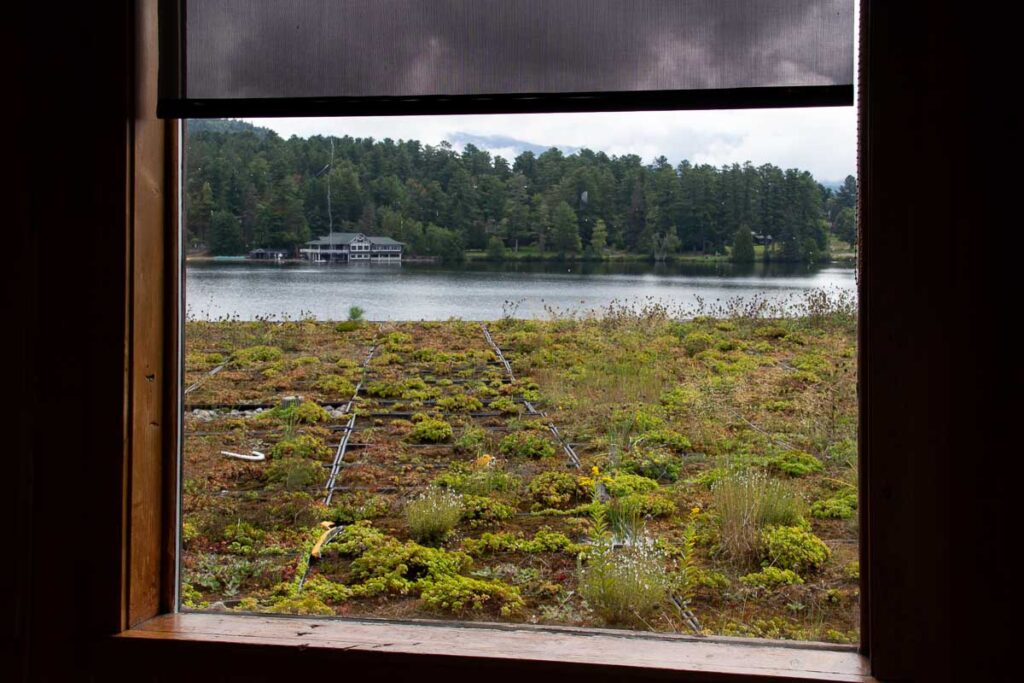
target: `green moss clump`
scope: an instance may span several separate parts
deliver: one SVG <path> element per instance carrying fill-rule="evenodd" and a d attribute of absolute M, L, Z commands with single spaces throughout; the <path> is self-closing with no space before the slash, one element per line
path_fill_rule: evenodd
<path fill-rule="evenodd" d="M 298 595 L 285 597 L 279 600 L 269 607 L 268 612 L 274 613 L 300 615 L 334 615 L 334 610 L 323 602 L 318 596 L 310 592 L 304 592 Z"/>
<path fill-rule="evenodd" d="M 608 494 L 614 497 L 622 497 L 634 494 L 651 492 L 656 490 L 660 487 L 657 481 L 643 476 L 620 471 L 610 476 L 600 478 Z"/>
<path fill-rule="evenodd" d="M 195 609 L 203 609 L 207 607 L 209 602 L 202 600 L 202 594 L 189 583 L 183 581 L 181 584 L 181 602 L 184 607 Z"/>
<path fill-rule="evenodd" d="M 225 526 L 222 539 L 228 542 L 227 552 L 242 555 L 250 555 L 258 553 L 265 544 L 266 540 L 266 532 L 253 526 L 247 522 L 239 520 L 238 522 Z"/>
<path fill-rule="evenodd" d="M 489 407 L 493 410 L 495 410 L 504 414 L 519 414 L 524 410 L 522 406 L 509 397 L 502 397 L 494 399 L 490 402 Z"/>
<path fill-rule="evenodd" d="M 471 611 L 480 612 L 486 609 L 493 610 L 504 617 L 508 617 L 525 606 L 518 588 L 496 580 L 485 580 L 456 575 L 449 575 L 428 583 L 423 589 L 420 597 L 428 608 L 460 614 Z"/>
<path fill-rule="evenodd" d="M 253 346 L 234 351 L 231 356 L 231 363 L 238 367 L 248 367 L 258 363 L 280 361 L 283 357 L 283 352 L 280 348 L 269 346 Z"/>
<path fill-rule="evenodd" d="M 409 435 L 409 439 L 416 443 L 441 443 L 450 439 L 453 434 L 452 426 L 447 422 L 443 420 L 428 417 L 417 422 L 413 428 Z"/>
<path fill-rule="evenodd" d="M 366 384 L 366 392 L 368 396 L 387 399 L 400 397 L 404 389 L 402 383 L 397 383 L 382 381 L 375 381 Z"/>
<path fill-rule="evenodd" d="M 761 325 L 755 328 L 753 331 L 754 336 L 769 339 L 781 339 L 787 336 L 788 332 L 784 327 L 776 324 L 769 324 L 767 325 Z"/>
<path fill-rule="evenodd" d="M 555 452 L 555 446 L 546 438 L 540 434 L 533 432 L 515 432 L 505 436 L 499 444 L 499 452 L 509 457 L 523 457 L 533 459 L 540 459 L 553 456 Z"/>
<path fill-rule="evenodd" d="M 470 567 L 472 561 L 468 554 L 427 547 L 410 541 L 403 543 L 392 537 L 384 537 L 381 542 L 368 548 L 350 564 L 350 570 L 355 580 L 364 582 L 376 580 L 368 587 L 356 592 L 387 592 L 376 588 L 389 588 L 389 592 L 406 592 L 414 588 L 416 582 L 427 579 L 431 580 L 458 573 Z"/>
<path fill-rule="evenodd" d="M 800 477 L 823 471 L 824 467 L 820 460 L 806 452 L 793 450 L 769 456 L 764 459 L 765 465 L 771 470 L 778 471 L 793 477 Z"/>
<path fill-rule="evenodd" d="M 332 396 L 343 397 L 351 397 L 355 392 L 355 386 L 348 380 L 342 376 L 330 374 L 319 377 L 315 387 Z"/>
<path fill-rule="evenodd" d="M 688 333 L 683 339 L 682 344 L 687 353 L 692 356 L 711 347 L 715 341 L 713 336 L 705 332 L 699 331 Z"/>
<path fill-rule="evenodd" d="M 329 420 L 331 415 L 322 407 L 312 401 L 305 401 L 297 405 L 278 406 L 262 414 L 262 419 L 277 419 L 289 422 L 312 424 Z"/>
<path fill-rule="evenodd" d="M 673 430 L 667 429 L 659 428 L 645 432 L 639 441 L 641 443 L 650 446 L 662 446 L 670 449 L 678 453 L 685 453 L 691 450 L 692 446 L 690 441 L 684 436 Z"/>
<path fill-rule="evenodd" d="M 696 403 L 700 396 L 700 392 L 696 389 L 688 386 L 680 385 L 669 391 L 662 394 L 660 399 L 660 403 L 670 410 L 677 412 L 687 409 Z"/>
<path fill-rule="evenodd" d="M 831 556 L 831 551 L 823 541 L 812 533 L 799 527 L 791 526 L 776 526 L 764 530 L 761 535 L 763 560 L 762 565 L 766 567 L 773 566 L 797 572 L 820 569 Z"/>
<path fill-rule="evenodd" d="M 837 496 L 816 501 L 811 505 L 810 512 L 813 517 L 824 519 L 847 519 L 852 517 L 857 506 L 858 498 L 856 489 L 851 488 L 844 488 Z"/>
<path fill-rule="evenodd" d="M 487 442 L 487 431 L 481 428 L 467 425 L 455 443 L 456 450 L 461 453 L 481 454 Z"/>
<path fill-rule="evenodd" d="M 539 509 L 547 508 L 562 509 L 570 507 L 586 496 L 589 489 L 575 476 L 565 472 L 547 471 L 538 475 L 531 480 L 527 488 L 529 495 L 536 503 Z"/>
<path fill-rule="evenodd" d="M 344 602 L 349 599 L 352 595 L 351 589 L 343 584 L 337 583 L 320 574 L 316 574 L 308 579 L 305 583 L 302 589 L 303 594 L 309 594 L 314 596 L 323 603 L 332 604 L 336 604 Z"/>
<path fill-rule="evenodd" d="M 741 582 L 749 586 L 766 589 L 772 589 L 782 586 L 804 584 L 804 580 L 792 570 L 769 566 L 758 572 L 745 575 L 740 578 Z"/>
<path fill-rule="evenodd" d="M 482 402 L 477 398 L 463 394 L 455 394 L 453 395 L 441 398 L 436 401 L 437 406 L 449 412 L 472 412 L 481 410 L 483 406 Z"/>
<path fill-rule="evenodd" d="M 349 321 L 345 321 L 338 323 L 334 326 L 334 330 L 339 333 L 346 333 L 351 332 L 361 327 L 363 321 L 355 320 L 351 320 Z"/>
<path fill-rule="evenodd" d="M 572 554 L 579 554 L 586 546 L 573 542 L 564 534 L 543 527 L 530 539 L 523 538 L 520 534 L 506 533 L 484 533 L 478 538 L 468 538 L 463 541 L 463 550 L 473 556 L 478 556 L 502 552 L 543 553 L 548 552 L 564 552 Z"/>
<path fill-rule="evenodd" d="M 653 449 L 633 448 L 630 453 L 628 459 L 621 464 L 622 469 L 628 472 L 646 477 L 657 481 L 674 482 L 678 480 L 682 469 L 682 461 L 679 456 L 659 448 Z"/>
<path fill-rule="evenodd" d="M 464 495 L 462 499 L 462 520 L 468 522 L 471 527 L 476 527 L 492 525 L 498 522 L 512 518 L 516 512 L 513 508 L 489 497 L 472 495 Z"/>
<path fill-rule="evenodd" d="M 673 501 L 653 493 L 633 493 L 620 498 L 613 502 L 624 514 L 641 518 L 650 517 L 665 517 L 676 513 L 676 506 Z"/>
<path fill-rule="evenodd" d="M 291 457 L 298 458 L 317 459 L 331 455 L 331 450 L 322 439 L 308 434 L 301 434 L 296 436 L 281 440 L 272 447 L 270 452 L 272 459 L 278 459 Z"/>

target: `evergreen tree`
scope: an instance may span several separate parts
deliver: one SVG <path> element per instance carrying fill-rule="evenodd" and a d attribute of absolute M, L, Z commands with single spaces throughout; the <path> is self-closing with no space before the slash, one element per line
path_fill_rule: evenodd
<path fill-rule="evenodd" d="M 747 225 L 741 225 L 736 233 L 731 255 L 731 260 L 736 263 L 752 263 L 755 259 L 755 253 L 752 235 L 751 231 Z"/>
<path fill-rule="evenodd" d="M 215 206 L 212 188 L 210 182 L 203 182 L 198 195 L 189 202 L 187 225 L 193 244 L 204 244 L 208 243 L 210 225 Z"/>
<path fill-rule="evenodd" d="M 503 241 L 499 236 L 495 235 L 489 239 L 486 250 L 487 258 L 492 261 L 504 261 L 506 257 L 506 249 Z"/>
<path fill-rule="evenodd" d="M 585 149 L 569 155 L 554 148 L 540 155 L 521 153 L 512 164 L 471 146 L 457 154 L 447 142 L 432 147 L 413 141 L 334 138 L 334 161 L 331 165 L 331 138 L 320 136 L 284 140 L 271 131 L 240 122 L 209 121 L 189 127 L 185 196 L 189 245 L 208 245 L 213 240 L 211 217 L 221 210 L 240 220 L 242 250 L 260 247 L 290 248 L 326 232 L 332 218 L 335 230 L 388 234 L 407 243 L 407 253 L 425 253 L 456 238 L 459 244 L 482 250 L 496 233 L 511 247 L 528 246 L 578 254 L 577 240 L 585 242 L 591 255 L 610 245 L 633 253 L 668 254 L 678 249 L 722 253 L 734 245 L 741 225 L 773 239 L 772 258 L 799 261 L 827 256 L 829 233 L 850 239 L 855 236 L 856 179 L 850 175 L 834 193 L 825 189 L 804 171 L 746 164 L 718 168 L 681 161 L 674 169 L 663 156 L 646 166 L 638 155 L 613 156 Z M 574 214 L 575 232 L 560 220 L 558 235 L 553 234 L 554 214 L 567 219 L 562 203 Z M 332 213 L 327 212 L 328 180 Z M 427 230 L 430 224 L 449 233 Z"/>
<path fill-rule="evenodd" d="M 581 250 L 581 241 L 576 216 L 571 207 L 563 200 L 556 205 L 551 217 L 553 247 L 560 255 L 575 254 Z"/>
<path fill-rule="evenodd" d="M 598 219 L 593 230 L 589 246 L 592 253 L 597 256 L 603 255 L 607 245 L 607 241 L 608 233 L 606 224 L 603 220 Z"/>
<path fill-rule="evenodd" d="M 241 226 L 238 220 L 230 213 L 224 210 L 214 211 L 210 224 L 209 246 L 211 252 L 215 255 L 239 255 L 244 253 Z"/>
<path fill-rule="evenodd" d="M 838 238 L 848 243 L 852 246 L 855 246 L 857 239 L 856 231 L 857 233 L 856 217 L 854 209 L 850 208 L 844 208 L 839 214 L 835 224 L 835 233 Z"/>

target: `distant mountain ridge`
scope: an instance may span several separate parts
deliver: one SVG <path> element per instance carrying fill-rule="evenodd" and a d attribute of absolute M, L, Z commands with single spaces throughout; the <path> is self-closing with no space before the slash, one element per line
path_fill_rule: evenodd
<path fill-rule="evenodd" d="M 462 132 L 454 132 L 449 137 L 449 142 L 454 145 L 462 145 L 471 144 L 479 148 L 488 150 L 501 149 L 513 149 L 516 155 L 529 151 L 537 156 L 554 147 L 569 155 L 579 152 L 583 148 L 566 145 L 543 145 L 503 135 L 484 135 Z"/>
<path fill-rule="evenodd" d="M 256 126 L 246 121 L 229 119 L 224 120 L 216 119 L 191 119 L 186 123 L 189 134 L 196 134 L 204 132 L 225 133 L 240 133 L 253 132 L 261 141 L 269 135 L 277 135 L 271 129 Z"/>

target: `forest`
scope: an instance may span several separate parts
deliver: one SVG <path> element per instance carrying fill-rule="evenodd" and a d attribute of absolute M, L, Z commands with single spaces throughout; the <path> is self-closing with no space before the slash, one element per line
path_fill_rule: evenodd
<path fill-rule="evenodd" d="M 718 167 L 684 161 L 673 167 L 663 155 L 646 165 L 639 155 L 610 156 L 584 148 L 568 155 L 553 147 L 538 155 L 526 150 L 510 161 L 467 143 L 460 153 L 445 141 L 434 147 L 412 140 L 312 136 L 285 140 L 271 130 L 240 121 L 194 120 L 187 123 L 185 193 L 189 252 L 239 256 L 259 247 L 292 249 L 333 229 L 388 236 L 404 243 L 407 255 L 461 262 L 467 250 L 478 250 L 497 261 L 521 250 L 544 258 L 601 259 L 615 254 L 662 260 L 685 254 L 723 255 L 740 262 L 758 259 L 813 263 L 829 257 L 830 236 L 854 244 L 857 180 L 851 175 L 836 189 L 820 184 L 808 171 L 747 163 Z"/>

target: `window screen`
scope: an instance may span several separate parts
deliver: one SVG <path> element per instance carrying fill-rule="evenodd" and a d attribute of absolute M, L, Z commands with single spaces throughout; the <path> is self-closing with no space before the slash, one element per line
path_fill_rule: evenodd
<path fill-rule="evenodd" d="M 851 0 L 492 0 L 429 2 L 416 0 L 188 0 L 178 5 L 173 49 L 164 49 L 162 115 L 188 116 L 418 113 L 435 109 L 446 112 L 837 105 L 852 104 L 853 58 L 853 4 Z"/>

